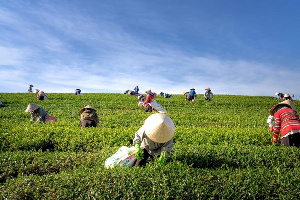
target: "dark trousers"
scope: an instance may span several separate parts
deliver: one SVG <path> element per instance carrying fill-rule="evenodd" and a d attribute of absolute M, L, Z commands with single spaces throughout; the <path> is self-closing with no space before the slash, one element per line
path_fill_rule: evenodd
<path fill-rule="evenodd" d="M 88 120 L 84 120 L 82 121 L 81 122 L 81 126 L 82 128 L 87 127 L 96 127 L 97 125 L 95 121 Z"/>
<path fill-rule="evenodd" d="M 296 134 L 292 134 L 286 137 L 282 138 L 281 143 L 282 144 L 286 146 L 293 146 L 300 147 L 300 133 L 294 133 Z"/>
<path fill-rule="evenodd" d="M 145 111 L 146 112 L 152 112 L 152 107 L 150 106 L 146 108 Z"/>
<path fill-rule="evenodd" d="M 39 95 L 38 100 L 44 100 L 44 96 L 40 96 Z"/>
<path fill-rule="evenodd" d="M 150 157 L 152 160 L 154 157 L 148 153 L 146 149 L 143 149 L 144 158 L 141 160 L 136 160 L 135 165 L 136 166 L 145 166 L 146 164 L 147 159 Z"/>

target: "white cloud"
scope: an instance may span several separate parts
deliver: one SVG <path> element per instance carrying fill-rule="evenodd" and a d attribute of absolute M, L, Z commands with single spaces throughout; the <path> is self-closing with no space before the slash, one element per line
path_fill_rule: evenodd
<path fill-rule="evenodd" d="M 0 67 L 1 71 L 0 78 L 1 88 L 0 92 L 26 92 L 29 84 L 33 84 L 37 88 L 42 89 L 46 92 L 73 92 L 77 88 L 81 88 L 85 92 L 117 92 L 121 93 L 127 89 L 133 89 L 135 85 L 139 85 L 142 93 L 149 88 L 156 92 L 161 91 L 180 94 L 184 91 L 194 87 L 199 94 L 203 93 L 205 88 L 210 87 L 215 94 L 264 95 L 273 95 L 276 91 L 294 93 L 300 95 L 298 91 L 299 79 L 299 71 L 284 69 L 282 66 L 245 59 L 239 57 L 227 59 L 217 55 L 210 54 L 206 56 L 202 53 L 189 54 L 189 49 L 184 49 L 171 42 L 163 41 L 164 36 L 171 37 L 170 41 L 181 41 L 180 33 L 173 32 L 180 26 L 169 24 L 166 18 L 160 20 L 154 11 L 145 15 L 133 13 L 131 17 L 144 16 L 138 22 L 138 26 L 132 26 L 132 22 L 122 24 L 121 15 L 107 11 L 102 15 L 82 11 L 71 4 L 56 5 L 49 2 L 43 2 L 30 9 L 25 9 L 21 12 L 16 12 L 12 9 L 0 9 L 0 35 Z M 162 36 L 156 38 L 149 33 L 139 32 L 139 28 L 153 31 L 152 34 Z M 22 6 L 26 6 L 26 2 Z"/>

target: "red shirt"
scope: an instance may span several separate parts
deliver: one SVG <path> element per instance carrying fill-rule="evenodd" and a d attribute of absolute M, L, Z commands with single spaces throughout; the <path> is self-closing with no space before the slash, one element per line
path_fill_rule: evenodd
<path fill-rule="evenodd" d="M 288 132 L 293 131 L 297 131 L 298 129 L 300 134 L 300 122 L 299 117 L 296 111 L 290 108 L 284 108 L 282 109 L 281 109 L 274 114 L 275 122 L 274 130 L 274 134 L 278 135 L 280 131 L 281 133 L 281 138 L 285 136 Z"/>
<path fill-rule="evenodd" d="M 151 103 L 153 98 L 153 96 L 149 94 L 147 94 L 146 99 L 144 103 L 145 106 L 146 104 L 146 108 L 147 107 L 151 106 L 147 103 Z"/>

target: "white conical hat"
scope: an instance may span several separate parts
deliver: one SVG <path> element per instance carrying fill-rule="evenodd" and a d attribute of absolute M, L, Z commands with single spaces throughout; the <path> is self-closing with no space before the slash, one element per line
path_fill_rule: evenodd
<path fill-rule="evenodd" d="M 169 141 L 173 138 L 175 131 L 175 126 L 171 118 L 165 114 L 161 113 L 158 113 L 150 115 L 147 119 L 146 119 L 144 124 L 145 130 L 145 132 L 148 138 L 153 141 L 159 143 L 165 143 Z"/>
<path fill-rule="evenodd" d="M 39 105 L 35 104 L 29 104 L 26 110 L 24 111 L 27 112 L 31 112 L 39 108 Z"/>

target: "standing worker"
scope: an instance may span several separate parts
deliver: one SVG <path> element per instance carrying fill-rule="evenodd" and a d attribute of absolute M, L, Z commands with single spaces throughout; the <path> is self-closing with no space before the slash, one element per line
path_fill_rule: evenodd
<path fill-rule="evenodd" d="M 134 89 L 135 94 L 139 94 L 139 89 L 138 84 Z"/>
<path fill-rule="evenodd" d="M 81 129 L 83 129 L 85 127 L 97 127 L 99 121 L 98 117 L 97 112 L 94 108 L 89 105 L 86 106 L 80 110 L 81 115 L 80 119 L 81 123 Z"/>
<path fill-rule="evenodd" d="M 175 126 L 171 118 L 164 114 L 160 113 L 156 113 L 149 116 L 145 121 L 144 125 L 135 133 L 135 137 L 133 140 L 133 144 L 135 145 L 137 152 L 136 150 L 135 156 L 137 159 L 135 166 L 144 166 L 148 158 L 151 157 L 152 159 L 156 156 L 159 156 L 159 162 L 164 163 L 169 156 L 172 150 L 173 146 L 173 139 L 175 131 Z M 162 151 L 164 147 L 165 151 Z"/>
<path fill-rule="evenodd" d="M 32 87 L 34 87 L 31 83 L 29 86 L 28 93 L 32 93 Z"/>
<path fill-rule="evenodd" d="M 293 146 L 300 147 L 300 122 L 299 117 L 293 104 L 290 100 L 286 100 L 273 106 L 270 110 L 270 114 L 274 117 L 275 121 L 273 137 L 273 142 L 276 143 L 278 142 L 279 133 L 281 133 L 281 144 L 285 145 L 286 146 Z"/>

